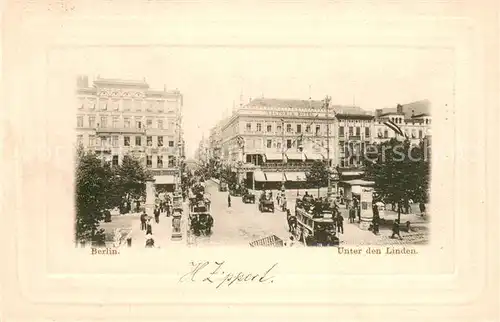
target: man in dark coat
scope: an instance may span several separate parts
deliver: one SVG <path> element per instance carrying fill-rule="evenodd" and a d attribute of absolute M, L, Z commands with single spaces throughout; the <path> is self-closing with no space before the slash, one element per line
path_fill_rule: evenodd
<path fill-rule="evenodd" d="M 146 229 L 146 235 L 151 234 L 152 234 L 152 227 L 150 219 L 147 220 Z"/>
<path fill-rule="evenodd" d="M 157 206 L 155 206 L 154 213 L 155 218 L 155 222 L 158 224 L 159 223 L 160 211 L 159 207 Z"/>
<path fill-rule="evenodd" d="M 396 234 L 399 238 L 399 239 L 403 239 L 402 238 L 400 234 L 399 220 L 396 219 L 393 224 L 392 231 L 391 239 L 392 237 L 393 239 Z"/>
<path fill-rule="evenodd" d="M 349 221 L 350 223 L 354 223 L 355 221 L 355 216 L 356 216 L 354 207 L 352 206 L 350 206 L 349 209 Z"/>
<path fill-rule="evenodd" d="M 337 226 L 337 230 L 338 232 L 343 234 L 344 233 L 343 224 L 344 219 L 340 212 L 339 212 L 336 217 Z"/>
<path fill-rule="evenodd" d="M 145 211 L 141 214 L 140 218 L 141 224 L 141 230 L 145 230 L 146 228 L 146 216 L 147 216 L 145 212 Z"/>
<path fill-rule="evenodd" d="M 231 196 L 232 195 L 228 194 L 227 203 L 228 201 L 228 206 L 230 209 L 231 205 Z"/>

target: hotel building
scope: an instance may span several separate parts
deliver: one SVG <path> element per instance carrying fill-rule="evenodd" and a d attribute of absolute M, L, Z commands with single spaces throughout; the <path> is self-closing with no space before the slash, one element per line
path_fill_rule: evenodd
<path fill-rule="evenodd" d="M 330 105 L 327 112 L 323 101 L 311 100 L 292 100 L 262 98 L 252 100 L 247 104 L 235 109 L 230 117 L 222 120 L 210 130 L 209 145 L 209 157 L 218 158 L 224 163 L 229 164 L 239 173 L 240 180 L 246 180 L 248 186 L 253 186 L 259 189 L 280 187 L 282 179 L 289 188 L 306 181 L 305 174 L 315 160 L 327 160 L 328 154 L 334 175 L 332 187 L 335 189 L 337 181 L 359 178 L 363 176 L 361 159 L 366 145 L 390 139 L 395 133 L 382 123 L 387 119 L 393 119 L 416 143 L 429 133 L 430 122 L 429 101 L 422 101 L 398 106 L 397 108 L 379 110 L 374 114 L 355 106 Z"/>
<path fill-rule="evenodd" d="M 172 91 L 151 89 L 145 80 L 139 81 L 97 78 L 91 86 L 86 76 L 80 76 L 77 80 L 77 141 L 84 149 L 93 151 L 109 162 L 114 166 L 121 164 L 124 155 L 129 154 L 138 157 L 151 172 L 156 180 L 155 185 L 164 185 L 167 190 L 172 190 L 179 175 L 178 162 L 183 156 L 182 117 L 183 96 L 177 89 Z"/>

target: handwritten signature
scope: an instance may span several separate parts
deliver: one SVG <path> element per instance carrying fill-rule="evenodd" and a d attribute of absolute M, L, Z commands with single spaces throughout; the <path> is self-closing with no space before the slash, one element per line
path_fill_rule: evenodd
<path fill-rule="evenodd" d="M 225 272 L 223 266 L 226 261 L 218 262 L 216 261 L 212 263 L 208 261 L 202 261 L 198 262 L 191 262 L 192 270 L 179 279 L 179 282 L 198 282 L 214 284 L 219 288 L 224 285 L 229 287 L 235 283 L 261 283 L 266 284 L 274 282 L 274 276 L 268 276 L 269 274 L 278 264 L 277 262 L 261 274 L 240 272 L 234 273 Z"/>

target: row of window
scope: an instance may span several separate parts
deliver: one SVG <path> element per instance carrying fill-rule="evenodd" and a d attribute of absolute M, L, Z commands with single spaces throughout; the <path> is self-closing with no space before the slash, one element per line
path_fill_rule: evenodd
<path fill-rule="evenodd" d="M 349 136 L 360 136 L 361 134 L 361 127 L 348 127 L 348 130 Z M 340 126 L 339 129 L 339 137 L 343 137 L 345 134 L 345 128 L 342 126 Z M 365 127 L 364 129 L 364 133 L 365 137 L 370 137 L 370 129 L 369 127 Z M 355 135 L 354 133 L 355 130 Z"/>
<path fill-rule="evenodd" d="M 80 99 L 78 109 L 86 109 L 95 110 L 98 104 L 99 110 L 110 110 L 119 111 L 121 106 L 123 111 L 131 111 L 132 109 L 136 111 L 142 111 L 145 105 L 147 111 L 151 111 L 156 110 L 159 112 L 163 112 L 164 108 L 164 101 L 155 101 L 133 100 L 128 99 L 120 100 L 113 100 L 101 99 L 97 102 L 94 100 L 87 100 Z"/>
<path fill-rule="evenodd" d="M 110 117 L 106 116 L 102 116 L 97 120 L 100 121 L 96 123 L 96 116 L 88 116 L 88 127 L 91 128 L 99 127 L 102 128 L 109 128 L 107 127 L 117 128 L 121 127 L 120 116 L 114 116 Z M 123 117 L 123 128 L 130 128 L 134 127 L 139 129 L 146 128 L 153 128 L 153 119 L 146 119 L 145 125 L 141 117 Z M 84 116 L 77 116 L 77 127 L 81 128 L 85 127 L 84 120 Z M 156 129 L 164 129 L 164 120 L 158 119 L 156 122 Z M 173 128 L 175 123 L 173 122 L 169 122 L 169 128 Z"/>
<path fill-rule="evenodd" d="M 164 166 L 163 160 L 163 156 L 159 155 L 157 156 L 156 157 L 156 167 L 159 168 L 163 168 Z M 147 154 L 146 159 L 146 167 L 151 168 L 152 168 L 153 162 L 153 156 Z M 175 166 L 175 158 L 172 156 L 168 156 L 167 167 L 171 168 Z M 112 165 L 114 166 L 118 166 L 119 164 L 119 156 L 117 155 L 113 155 L 112 158 Z"/>
<path fill-rule="evenodd" d="M 110 136 L 101 136 L 89 135 L 89 146 L 105 146 L 118 147 L 122 144 L 119 144 L 120 137 L 118 135 Z M 155 141 L 156 141 L 155 147 L 164 147 L 164 140 L 163 136 L 157 136 Z M 142 136 L 136 136 L 132 138 L 134 138 L 135 146 L 142 146 L 144 141 Z M 131 136 L 123 136 L 123 146 L 131 146 Z M 153 136 L 147 136 L 145 141 L 147 146 L 153 146 Z M 77 135 L 77 141 L 78 145 L 83 144 L 83 135 Z M 168 143 L 168 147 L 174 147 L 174 141 L 171 139 Z"/>
<path fill-rule="evenodd" d="M 398 117 L 390 117 L 390 120 L 397 124 L 401 124 L 405 123 L 405 119 Z M 424 121 L 425 124 L 431 124 L 431 120 L 426 118 Z M 407 120 L 406 122 L 408 122 Z"/>
<path fill-rule="evenodd" d="M 302 124 L 296 124 L 296 133 L 302 133 L 303 127 L 302 129 Z M 292 130 L 292 124 L 286 124 L 286 132 L 291 134 Z M 256 131 L 258 132 L 262 132 L 262 124 L 257 122 L 256 127 Z M 246 131 L 252 131 L 252 123 L 246 123 Z M 266 132 L 272 132 L 273 126 L 269 124 L 267 125 L 266 126 Z M 310 133 L 311 131 L 311 125 L 306 125 L 305 128 L 305 133 Z M 282 131 L 282 126 L 277 124 L 276 129 L 277 133 Z M 321 126 L 320 125 L 316 125 L 316 133 L 317 133 L 321 130 Z"/>

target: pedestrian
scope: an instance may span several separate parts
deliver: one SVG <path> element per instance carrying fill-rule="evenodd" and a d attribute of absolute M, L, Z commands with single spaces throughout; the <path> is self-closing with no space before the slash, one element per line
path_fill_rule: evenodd
<path fill-rule="evenodd" d="M 353 207 L 351 206 L 347 209 L 349 209 L 349 223 L 354 223 L 355 217 L 355 211 Z"/>
<path fill-rule="evenodd" d="M 148 219 L 146 225 L 146 235 L 151 234 L 152 234 L 152 228 L 151 221 L 152 220 Z"/>
<path fill-rule="evenodd" d="M 145 230 L 146 228 L 146 215 L 145 211 L 141 214 L 140 218 L 141 224 L 141 230 Z"/>
<path fill-rule="evenodd" d="M 154 212 L 155 220 L 155 221 L 158 225 L 159 223 L 160 210 L 158 206 L 155 206 Z"/>
<path fill-rule="evenodd" d="M 231 196 L 229 192 L 227 199 L 228 204 L 228 208 L 232 207 L 231 206 Z"/>
<path fill-rule="evenodd" d="M 376 236 L 379 232 L 379 226 L 380 218 L 378 214 L 379 213 L 375 214 L 374 215 L 372 220 L 373 228 L 373 232 Z"/>
<path fill-rule="evenodd" d="M 283 197 L 282 207 L 282 211 L 286 211 L 287 207 L 287 201 L 286 197 Z"/>
<path fill-rule="evenodd" d="M 392 231 L 391 239 L 392 237 L 393 239 L 395 235 L 397 235 L 401 241 L 402 238 L 400 234 L 399 220 L 396 219 L 393 224 Z"/>
<path fill-rule="evenodd" d="M 146 240 L 145 247 L 148 248 L 154 248 L 154 240 L 152 235 L 151 234 L 147 234 L 149 235 L 146 235 Z"/>
<path fill-rule="evenodd" d="M 424 215 L 425 217 L 426 206 L 425 208 L 425 203 L 421 202 L 420 201 L 419 206 L 422 218 Z"/>
<path fill-rule="evenodd" d="M 343 224 L 344 219 L 342 215 L 339 212 L 336 218 L 337 220 L 337 230 L 338 232 L 343 234 L 344 233 Z"/>

